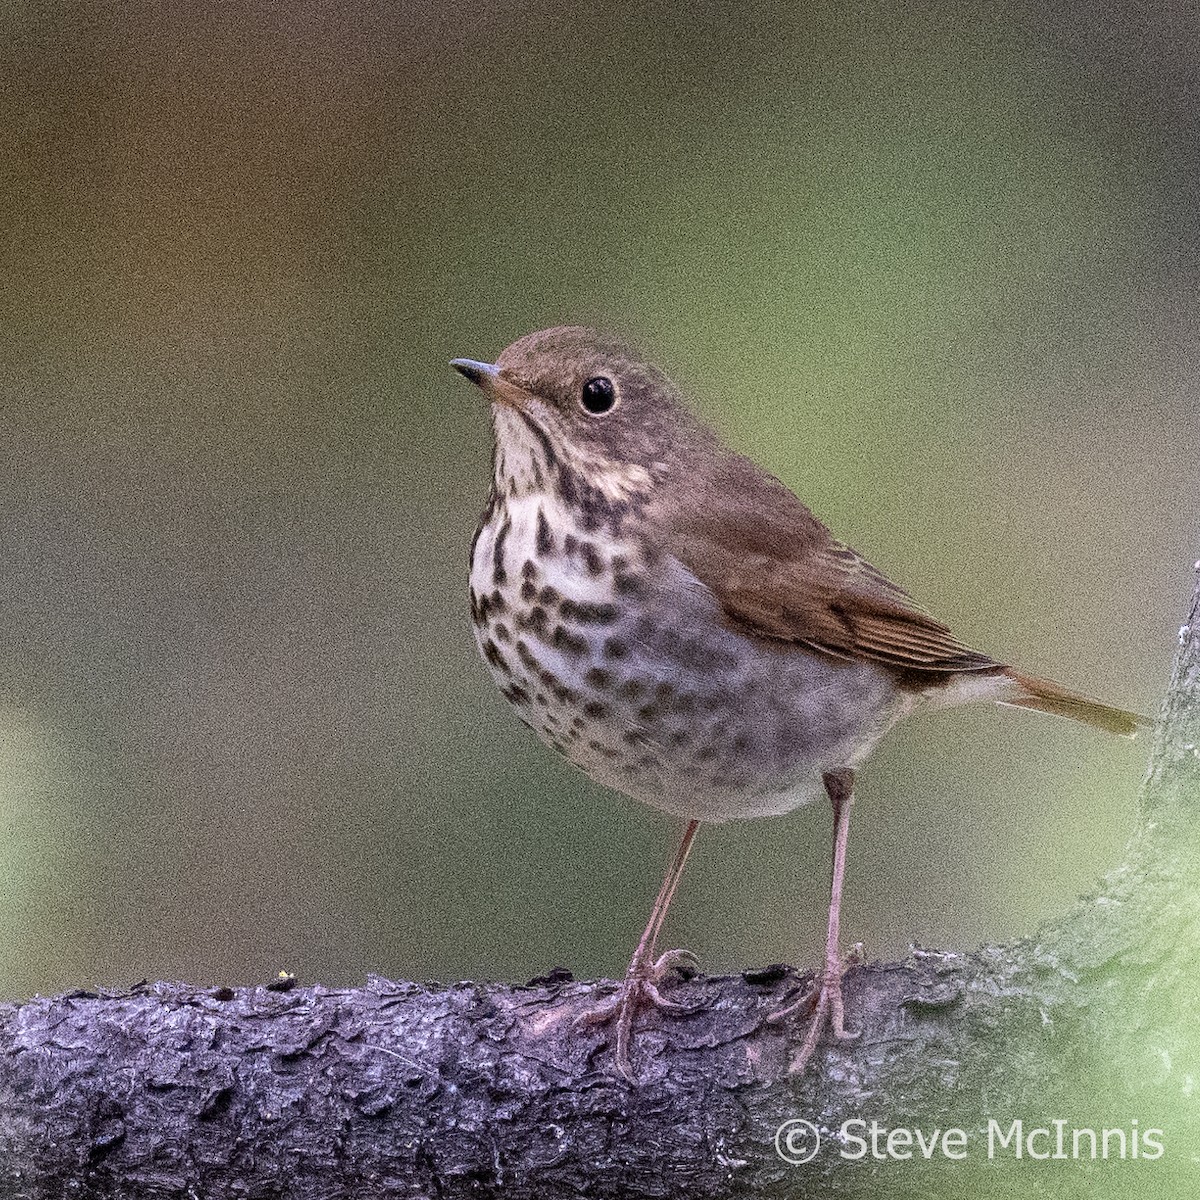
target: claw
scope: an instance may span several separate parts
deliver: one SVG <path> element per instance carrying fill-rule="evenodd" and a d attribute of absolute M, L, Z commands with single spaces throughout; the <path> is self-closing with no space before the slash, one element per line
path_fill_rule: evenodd
<path fill-rule="evenodd" d="M 672 950 L 666 952 L 651 964 L 632 964 L 626 978 L 614 994 L 590 1006 L 574 1019 L 575 1027 L 597 1025 L 614 1019 L 616 1024 L 614 1059 L 618 1071 L 630 1083 L 638 1082 L 630 1058 L 633 1035 L 633 1024 L 639 1008 L 644 1003 L 671 1015 L 688 1015 L 702 1008 L 703 1004 L 688 1005 L 672 1000 L 662 995 L 657 984 L 675 967 L 698 964 L 698 960 L 688 951 Z"/>
<path fill-rule="evenodd" d="M 765 1018 L 768 1024 L 781 1024 L 797 1013 L 803 1012 L 805 1016 L 811 1015 L 816 1007 L 820 990 L 815 984 L 806 988 L 797 999 L 770 1014 Z"/>
<path fill-rule="evenodd" d="M 673 969 L 678 970 L 689 977 L 699 971 L 699 961 L 695 954 L 687 950 L 681 949 L 672 949 L 664 952 L 653 964 L 650 971 L 651 981 L 658 982 Z"/>
<path fill-rule="evenodd" d="M 778 1024 L 802 1009 L 809 1008 L 812 1014 L 805 1039 L 799 1051 L 789 1064 L 789 1074 L 801 1074 L 812 1056 L 826 1027 L 836 1041 L 851 1041 L 861 1036 L 861 1030 L 846 1030 L 841 984 L 846 963 L 836 964 L 834 971 L 827 970 L 822 976 L 819 987 L 814 986 L 798 999 L 766 1017 L 769 1024 Z"/>
<path fill-rule="evenodd" d="M 687 1015 L 695 1012 L 703 1007 L 703 1003 L 688 1004 L 664 998 L 655 983 L 645 981 L 642 985 L 643 993 L 653 1006 L 660 1010 L 676 1015 Z"/>
<path fill-rule="evenodd" d="M 578 1028 L 603 1023 L 615 1012 L 622 1002 L 624 988 L 620 987 L 613 995 L 590 1006 L 577 1015 L 572 1022 L 573 1028 Z"/>

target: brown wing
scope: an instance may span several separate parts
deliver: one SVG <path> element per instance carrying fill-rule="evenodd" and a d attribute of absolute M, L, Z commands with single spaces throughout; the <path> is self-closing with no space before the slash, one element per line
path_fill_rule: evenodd
<path fill-rule="evenodd" d="M 871 659 L 897 668 L 939 672 L 983 670 L 1000 666 L 996 661 L 961 644 L 944 625 L 920 609 L 905 592 L 832 535 L 784 485 L 745 459 L 731 455 L 715 472 L 696 477 L 656 506 L 656 524 L 666 530 L 666 548 L 715 593 L 731 622 L 747 633 L 770 639 L 792 642 L 838 657 Z"/>

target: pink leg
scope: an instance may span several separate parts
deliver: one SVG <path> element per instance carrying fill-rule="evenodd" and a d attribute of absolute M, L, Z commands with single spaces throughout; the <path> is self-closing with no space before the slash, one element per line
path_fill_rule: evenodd
<path fill-rule="evenodd" d="M 842 964 L 840 952 L 840 908 L 851 811 L 853 806 L 853 771 L 826 774 L 824 781 L 834 812 L 835 834 L 830 903 L 827 928 L 825 971 L 826 986 L 831 986 L 831 1024 L 834 1037 L 842 1041 L 849 1036 L 845 1028 L 843 999 L 841 990 Z"/>
<path fill-rule="evenodd" d="M 839 1040 L 848 1040 L 858 1035 L 846 1030 L 841 983 L 843 968 L 839 947 L 841 902 L 850 814 L 853 804 L 854 773 L 849 769 L 824 774 L 823 781 L 832 806 L 834 818 L 834 838 L 831 889 L 824 964 L 819 992 L 816 996 L 812 1017 L 804 1043 L 789 1068 L 794 1073 L 801 1073 L 814 1052 L 824 1028 L 827 1018 L 833 1036 Z M 809 993 L 797 1001 L 772 1015 L 770 1021 L 776 1022 L 813 1003 L 813 994 Z"/>
<path fill-rule="evenodd" d="M 656 984 L 673 965 L 694 960 L 686 951 L 670 950 L 655 960 L 654 948 L 687 860 L 700 822 L 693 820 L 688 823 L 673 861 L 667 871 L 652 909 L 650 918 L 627 969 L 625 980 L 615 996 L 586 1011 L 577 1019 L 577 1023 L 597 1023 L 616 1016 L 615 1062 L 618 1070 L 632 1083 L 635 1079 L 630 1060 L 633 1021 L 638 1007 L 643 1000 L 660 1009 L 671 1012 L 688 1012 L 689 1008 L 666 999 L 660 993 Z"/>
<path fill-rule="evenodd" d="M 693 820 L 688 822 L 674 859 L 667 871 L 652 909 L 649 921 L 631 961 L 630 970 L 641 961 L 651 959 L 655 944 L 685 865 L 699 825 L 698 821 Z"/>

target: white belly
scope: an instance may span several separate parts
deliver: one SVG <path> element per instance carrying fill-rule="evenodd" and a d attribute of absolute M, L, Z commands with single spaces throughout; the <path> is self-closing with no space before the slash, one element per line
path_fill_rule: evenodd
<path fill-rule="evenodd" d="M 495 522 L 481 532 L 472 555 L 471 580 L 478 645 L 498 685 L 531 729 L 600 783 L 679 816 L 712 822 L 786 812 L 823 795 L 822 773 L 856 765 L 910 705 L 898 696 L 888 674 L 871 663 L 847 663 L 792 647 L 746 637 L 723 624 L 716 598 L 685 568 L 671 557 L 644 567 L 637 545 L 576 530 L 555 498 L 543 494 L 509 499 L 507 531 Z"/>

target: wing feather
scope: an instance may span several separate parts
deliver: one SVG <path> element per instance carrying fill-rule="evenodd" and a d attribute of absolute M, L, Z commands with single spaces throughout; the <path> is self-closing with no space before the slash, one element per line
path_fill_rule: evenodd
<path fill-rule="evenodd" d="M 655 514 L 655 525 L 666 530 L 666 548 L 715 594 L 731 624 L 754 637 L 794 643 L 843 659 L 867 658 L 896 668 L 940 672 L 987 670 L 1001 665 L 958 641 L 944 624 L 924 612 L 910 596 L 849 547 L 839 542 L 784 485 L 739 456 L 730 455 L 715 473 L 693 479 L 682 504 L 677 494 Z"/>

